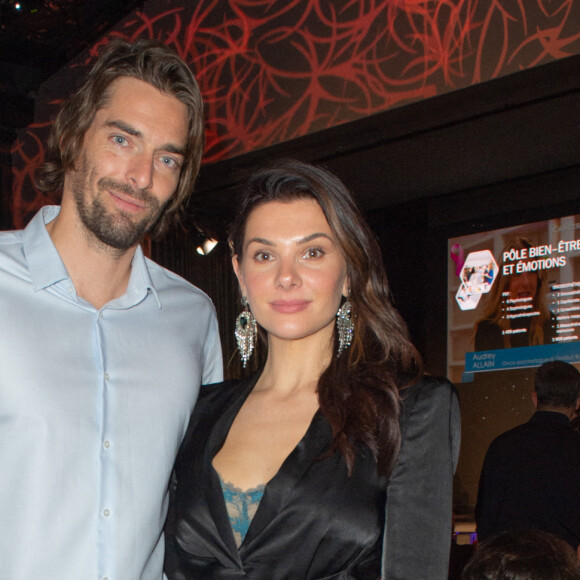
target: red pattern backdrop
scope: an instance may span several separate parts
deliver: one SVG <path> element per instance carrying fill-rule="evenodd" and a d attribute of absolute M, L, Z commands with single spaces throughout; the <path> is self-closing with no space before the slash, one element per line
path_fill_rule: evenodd
<path fill-rule="evenodd" d="M 580 0 L 199 0 L 195 2 L 150 0 L 92 48 L 44 84 L 37 100 L 36 123 L 20 132 L 14 147 L 13 214 L 14 224 L 20 228 L 38 207 L 49 201 L 35 190 L 32 179 L 34 169 L 43 159 L 45 141 L 51 119 L 61 101 L 86 71 L 111 36 L 156 38 L 175 48 L 196 74 L 206 103 L 207 135 L 205 163 L 210 163 L 311 133 L 395 107 L 580 53 Z"/>

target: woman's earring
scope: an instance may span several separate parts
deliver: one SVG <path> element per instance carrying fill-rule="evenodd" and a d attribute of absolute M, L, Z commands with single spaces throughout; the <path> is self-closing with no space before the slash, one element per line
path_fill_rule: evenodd
<path fill-rule="evenodd" d="M 241 301 L 244 309 L 237 317 L 235 325 L 235 336 L 242 361 L 243 368 L 246 368 L 247 361 L 249 360 L 253 352 L 255 340 L 257 333 L 257 326 L 255 318 L 249 308 L 249 304 L 246 297 L 242 297 Z"/>
<path fill-rule="evenodd" d="M 337 326 L 339 343 L 337 356 L 341 355 L 343 351 L 347 350 L 351 344 L 354 332 L 354 324 L 352 318 L 352 307 L 350 301 L 347 299 L 338 310 L 337 315 Z"/>

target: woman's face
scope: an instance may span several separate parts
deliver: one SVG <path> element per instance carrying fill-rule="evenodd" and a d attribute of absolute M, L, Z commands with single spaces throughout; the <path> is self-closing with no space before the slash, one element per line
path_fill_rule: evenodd
<path fill-rule="evenodd" d="M 318 203 L 312 199 L 301 199 L 289 202 L 269 202 L 254 209 L 247 222 L 243 244 L 243 258 L 239 262 L 237 256 L 233 256 L 233 264 L 243 296 L 247 297 L 252 311 L 258 323 L 268 332 L 269 340 L 298 340 L 315 337 L 329 342 L 332 335 L 336 313 L 340 305 L 342 295 L 346 295 L 348 290 L 347 266 L 328 223 Z"/>
<path fill-rule="evenodd" d="M 537 292 L 538 278 L 536 274 L 532 272 L 524 272 L 524 273 L 511 276 L 509 281 L 507 290 L 510 292 L 510 296 L 512 299 L 519 298 L 534 298 Z"/>

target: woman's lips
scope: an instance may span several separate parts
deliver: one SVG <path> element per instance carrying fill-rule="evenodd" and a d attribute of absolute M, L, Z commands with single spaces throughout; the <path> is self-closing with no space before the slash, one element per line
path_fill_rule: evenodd
<path fill-rule="evenodd" d="M 306 309 L 309 305 L 309 301 L 303 300 L 278 300 L 270 303 L 273 310 L 280 313 L 284 313 L 288 314 L 300 312 Z"/>

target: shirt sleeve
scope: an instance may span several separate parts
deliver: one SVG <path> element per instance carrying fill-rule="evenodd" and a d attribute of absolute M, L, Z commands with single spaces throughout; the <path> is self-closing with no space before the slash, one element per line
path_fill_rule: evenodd
<path fill-rule="evenodd" d="M 204 363 L 202 377 L 202 384 L 209 384 L 218 383 L 223 380 L 223 361 L 221 344 L 219 334 L 217 318 L 214 310 L 210 321 L 204 348 Z"/>
<path fill-rule="evenodd" d="M 457 394 L 452 384 L 445 379 L 427 377 L 418 383 L 402 391 L 403 405 L 401 416 L 402 444 L 398 459 L 388 484 L 382 574 L 389 580 L 415 580 L 428 577 L 432 580 L 447 580 L 448 574 L 449 558 L 452 534 L 452 500 L 453 478 L 459 454 L 460 432 L 460 414 Z"/>

